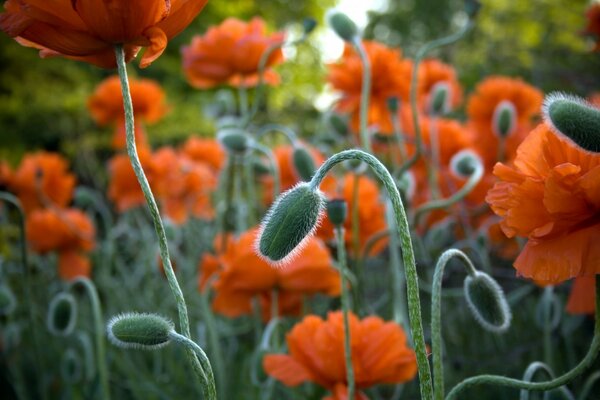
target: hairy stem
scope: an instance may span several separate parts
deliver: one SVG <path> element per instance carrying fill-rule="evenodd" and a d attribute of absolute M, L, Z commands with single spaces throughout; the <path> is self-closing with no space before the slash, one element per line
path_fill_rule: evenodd
<path fill-rule="evenodd" d="M 215 380 L 210 362 L 202 348 L 189 338 L 174 331 L 170 331 L 169 336 L 173 341 L 183 345 L 190 351 L 192 351 L 197 357 L 201 365 L 201 370 L 203 381 L 203 387 L 206 389 L 205 396 L 207 400 L 216 400 L 217 398 Z"/>

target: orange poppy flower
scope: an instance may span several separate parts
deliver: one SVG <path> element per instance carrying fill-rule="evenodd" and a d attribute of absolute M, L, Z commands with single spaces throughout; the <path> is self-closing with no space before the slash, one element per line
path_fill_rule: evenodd
<path fill-rule="evenodd" d="M 60 278 L 66 281 L 72 280 L 80 276 L 89 277 L 91 276 L 91 264 L 90 259 L 83 254 L 79 250 L 71 249 L 63 250 L 58 253 L 58 273 Z"/>
<path fill-rule="evenodd" d="M 347 202 L 348 212 L 348 216 L 344 224 L 345 232 L 345 242 L 348 249 L 353 249 L 352 224 L 353 194 L 355 185 L 358 184 L 358 202 L 359 241 L 361 249 L 372 235 L 386 229 L 387 225 L 385 217 L 385 205 L 381 198 L 379 188 L 375 182 L 369 177 L 362 175 L 358 176 L 352 173 L 347 173 L 340 184 L 341 189 L 328 190 L 325 192 L 330 199 L 337 198 L 343 199 Z M 328 217 L 322 219 L 322 224 L 317 231 L 317 235 L 326 240 L 333 240 L 334 236 L 333 227 Z M 373 252 L 381 251 L 386 244 L 386 240 L 381 240 L 373 248 Z"/>
<path fill-rule="evenodd" d="M 65 207 L 71 202 L 76 181 L 75 176 L 69 172 L 69 165 L 67 160 L 57 153 L 43 152 L 27 154 L 22 160 L 18 168 L 11 176 L 7 183 L 9 189 L 18 196 L 26 213 L 30 212 L 35 209 L 44 207 L 50 204 L 60 207 Z"/>
<path fill-rule="evenodd" d="M 573 283 L 566 307 L 566 311 L 571 314 L 594 314 L 595 310 L 595 276 L 582 276 L 574 279 Z"/>
<path fill-rule="evenodd" d="M 215 172 L 220 171 L 226 159 L 226 154 L 222 146 L 219 141 L 213 138 L 202 138 L 192 136 L 184 144 L 182 148 L 182 153 L 189 158 L 196 162 L 199 162 L 204 164 L 211 168 Z"/>
<path fill-rule="evenodd" d="M 467 112 L 473 136 L 474 147 L 481 156 L 487 169 L 491 169 L 498 159 L 498 147 L 500 143 L 494 127 L 494 118 L 497 107 L 503 104 L 510 104 L 514 107 L 515 115 L 515 129 L 505 138 L 504 151 L 502 155 L 504 161 L 509 162 L 514 158 L 517 148 L 533 127 L 531 120 L 540 113 L 543 97 L 542 92 L 519 79 L 510 78 L 501 76 L 492 76 L 479 83 L 475 90 L 468 100 Z"/>
<path fill-rule="evenodd" d="M 450 100 L 449 102 L 452 109 L 458 108 L 462 100 L 462 88 L 459 82 L 453 67 L 436 59 L 426 59 L 419 64 L 418 78 L 417 97 L 422 111 L 427 110 L 430 106 L 432 99 L 431 97 L 432 91 L 437 84 L 445 83 L 449 89 Z"/>
<path fill-rule="evenodd" d="M 90 63 L 103 68 L 114 68 L 116 64 L 114 50 L 115 45 L 123 44 L 126 55 L 126 61 L 133 59 L 142 47 L 147 47 L 139 66 L 146 67 L 161 55 L 170 39 L 178 34 L 192 21 L 205 5 L 208 0 L 136 0 L 112 2 L 101 0 L 56 0 L 52 1 L 32 0 L 8 0 L 4 3 L 5 11 L 0 14 L 0 29 L 24 45 L 40 49 L 40 57 L 61 56 Z"/>
<path fill-rule="evenodd" d="M 347 384 L 344 351 L 344 333 L 342 312 L 328 312 L 327 321 L 315 315 L 308 315 L 285 336 L 290 354 L 269 354 L 263 358 L 263 367 L 266 373 L 287 386 L 296 386 L 304 382 L 314 382 L 334 392 L 332 399 L 342 399 Z M 416 356 L 413 350 L 407 347 L 406 335 L 400 326 L 392 322 L 384 322 L 380 317 L 370 316 L 360 320 L 351 312 L 349 320 L 350 324 L 352 361 L 356 387 L 360 390 L 379 384 L 397 384 L 412 380 L 417 374 Z"/>
<path fill-rule="evenodd" d="M 265 22 L 261 18 L 256 17 L 247 23 L 234 18 L 228 18 L 219 25 L 211 27 L 203 36 L 195 36 L 190 45 L 182 47 L 183 68 L 189 83 L 194 87 L 202 89 L 210 88 L 223 84 L 228 84 L 236 86 L 255 86 L 258 81 L 258 73 L 259 63 L 264 52 L 270 47 L 284 41 L 284 33 L 280 32 L 267 35 Z M 272 53 L 267 61 L 264 82 L 273 85 L 279 83 L 279 76 L 269 68 L 281 63 L 283 59 L 281 49 L 277 49 Z"/>
<path fill-rule="evenodd" d="M 588 100 L 591 104 L 597 106 L 595 107 L 600 107 L 600 92 L 593 92 L 588 98 Z"/>
<path fill-rule="evenodd" d="M 498 163 L 493 172 L 500 180 L 489 192 L 486 199 L 494 212 L 502 218 L 501 228 L 508 237 L 520 236 L 530 238 L 514 265 L 519 274 L 545 284 L 554 284 L 579 276 L 591 276 L 600 273 L 600 247 L 595 244 L 600 235 L 600 156 L 588 153 L 554 134 L 546 124 L 541 124 L 532 131 L 519 148 L 513 167 Z"/>
<path fill-rule="evenodd" d="M 402 59 L 400 50 L 389 48 L 382 44 L 372 41 L 363 42 L 371 67 L 371 88 L 368 115 L 368 125 L 377 127 L 378 131 L 385 133 L 392 133 L 391 119 L 388 109 L 387 100 L 391 97 L 398 97 L 407 102 L 409 95 L 410 79 L 412 68 L 412 61 Z M 340 112 L 352 114 L 352 128 L 358 132 L 363 67 L 359 56 L 351 45 L 346 44 L 342 59 L 336 63 L 328 65 L 329 73 L 326 80 L 333 86 L 334 90 L 341 92 L 342 98 L 337 104 L 337 108 Z"/>
<path fill-rule="evenodd" d="M 2 160 L 0 162 L 0 186 L 9 186 L 12 179 L 12 177 L 14 173 L 10 165 L 6 161 Z"/>
<path fill-rule="evenodd" d="M 125 133 L 124 110 L 119 76 L 111 76 L 100 83 L 94 92 L 88 99 L 87 106 L 94 120 L 101 126 L 112 124 L 116 126 L 113 138 L 112 144 L 115 149 L 125 149 Z M 153 123 L 157 122 L 163 117 L 167 110 L 165 102 L 165 93 L 157 82 L 147 79 L 136 80 L 130 79 L 130 89 L 136 122 L 136 142 L 139 147 L 147 144 L 144 131 L 139 122 Z"/>
<path fill-rule="evenodd" d="M 254 244 L 259 228 L 254 228 L 242 234 L 236 239 L 229 240 L 226 251 L 217 256 L 205 254 L 201 262 L 199 284 L 201 289 L 213 273 L 219 273 L 213 285 L 216 292 L 212 306 L 215 311 L 229 317 L 235 317 L 252 313 L 252 300 L 258 297 L 265 321 L 270 318 L 271 296 L 273 290 L 278 289 L 278 302 L 280 315 L 297 315 L 300 311 L 303 296 L 322 293 L 332 296 L 340 295 L 341 286 L 339 274 L 333 267 L 331 256 L 323 243 L 318 238 L 311 238 L 298 257 L 284 268 L 274 268 L 255 254 Z"/>
<path fill-rule="evenodd" d="M 583 33 L 592 37 L 595 41 L 595 46 L 592 51 L 600 51 L 600 3 L 595 3 L 587 9 L 586 14 L 587 23 L 585 29 L 584 27 Z"/>

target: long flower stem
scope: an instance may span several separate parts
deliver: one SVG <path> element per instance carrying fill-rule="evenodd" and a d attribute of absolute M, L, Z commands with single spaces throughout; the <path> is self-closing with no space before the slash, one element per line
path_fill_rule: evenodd
<path fill-rule="evenodd" d="M 352 362 L 351 343 L 351 335 L 349 319 L 350 307 L 350 302 L 348 290 L 348 284 L 346 276 L 347 272 L 347 263 L 345 251 L 345 246 L 343 226 L 338 226 L 334 229 L 337 245 L 338 257 L 338 261 L 340 269 L 341 283 L 341 299 L 343 316 L 344 332 L 344 348 L 346 371 L 346 375 L 348 391 L 347 399 L 354 399 L 355 389 L 354 371 Z"/>
<path fill-rule="evenodd" d="M 203 388 L 205 388 L 206 398 L 208 400 L 216 400 L 217 398 L 215 380 L 210 362 L 202 348 L 192 340 L 172 330 L 169 335 L 172 340 L 185 346 L 187 350 L 192 351 L 200 362 L 203 381 Z"/>
<path fill-rule="evenodd" d="M 352 43 L 360 57 L 363 69 L 361 93 L 359 114 L 360 118 L 360 130 L 361 146 L 365 152 L 371 153 L 372 151 L 368 130 L 368 114 L 371 86 L 371 67 L 369 59 L 361 39 L 357 37 Z"/>
<path fill-rule="evenodd" d="M 216 378 L 219 384 L 219 394 L 221 398 L 226 399 L 228 387 L 226 381 L 227 375 L 226 377 L 225 367 L 223 363 L 223 356 L 219 342 L 219 333 L 214 315 L 209 304 L 209 292 L 207 284 L 205 291 L 200 294 L 200 305 L 202 313 L 207 330 L 208 341 L 210 348 L 210 353 L 215 365 L 215 367 L 217 374 Z"/>
<path fill-rule="evenodd" d="M 145 174 L 138 155 L 135 141 L 134 128 L 134 120 L 133 107 L 126 67 L 124 52 L 122 45 L 116 45 L 115 50 L 116 60 L 120 79 L 125 113 L 126 141 L 127 152 L 135 174 L 143 193 L 152 218 L 159 244 L 161 259 L 171 291 L 175 298 L 177 305 L 181 331 L 188 339 L 190 335 L 189 321 L 186 303 L 172 266 L 169 254 L 168 245 L 165 231 L 159 211 L 158 207 Z M 194 370 L 198 376 L 202 376 L 202 368 L 198 360 L 194 351 L 188 349 L 188 358 Z"/>
<path fill-rule="evenodd" d="M 103 393 L 103 399 L 108 400 L 110 399 L 109 379 L 106 356 L 106 350 L 104 334 L 104 323 L 101 305 L 95 285 L 87 278 L 82 276 L 75 279 L 71 282 L 71 287 L 72 287 L 78 284 L 84 287 L 88 295 L 91 305 L 94 324 L 94 330 L 96 350 L 96 359 L 100 383 Z"/>
<path fill-rule="evenodd" d="M 362 161 L 370 166 L 387 191 L 394 210 L 401 244 L 407 284 L 407 292 L 409 311 L 409 317 L 412 334 L 415 345 L 420 382 L 420 388 L 422 400 L 433 400 L 433 391 L 430 371 L 422 324 L 421 309 L 419 296 L 418 277 L 409 226 L 402 200 L 394 181 L 387 169 L 378 159 L 371 155 L 362 151 L 354 149 L 343 151 L 332 156 L 317 170 L 310 183 L 311 189 L 316 190 L 327 173 L 333 166 L 341 162 L 353 159 Z"/>
<path fill-rule="evenodd" d="M 457 399 L 460 393 L 469 388 L 475 386 L 487 384 L 510 387 L 517 389 L 522 389 L 534 391 L 548 391 L 567 384 L 590 368 L 600 352 L 600 275 L 596 275 L 596 297 L 595 304 L 596 308 L 595 315 L 594 335 L 588 352 L 579 364 L 569 371 L 562 375 L 549 381 L 543 382 L 529 382 L 503 376 L 493 375 L 482 375 L 469 378 L 464 380 L 453 388 L 446 398 L 446 400 Z"/>
<path fill-rule="evenodd" d="M 471 261 L 462 251 L 455 249 L 449 249 L 440 256 L 436 265 L 432 284 L 431 317 L 433 372 L 435 400 L 443 400 L 444 396 L 444 376 L 441 327 L 441 309 L 442 281 L 444 270 L 448 262 L 453 258 L 459 258 L 463 263 L 469 274 L 472 276 L 477 272 Z"/>

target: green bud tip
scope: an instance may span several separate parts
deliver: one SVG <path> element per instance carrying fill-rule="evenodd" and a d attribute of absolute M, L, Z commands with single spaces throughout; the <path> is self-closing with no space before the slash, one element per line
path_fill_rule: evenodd
<path fill-rule="evenodd" d="M 307 35 L 311 33 L 316 27 L 317 26 L 317 22 L 314 18 L 308 17 L 304 18 L 303 22 L 304 34 Z"/>
<path fill-rule="evenodd" d="M 356 25 L 346 14 L 337 11 L 333 11 L 328 16 L 328 21 L 330 25 L 337 35 L 344 40 L 348 42 L 353 42 L 358 36 L 358 29 Z"/>
<path fill-rule="evenodd" d="M 115 316 L 108 322 L 107 331 L 108 338 L 113 345 L 123 348 L 129 348 L 147 350 L 153 350 L 161 348 L 170 343 L 170 335 L 174 328 L 173 322 L 157 314 L 129 312 Z"/>
<path fill-rule="evenodd" d="M 301 250 L 310 236 L 315 232 L 324 214 L 325 202 L 323 193 L 317 189 L 313 190 L 308 183 L 301 182 L 278 197 L 267 213 L 261 224 L 255 244 L 256 253 L 262 258 L 274 266 L 283 266 L 294 258 Z"/>
<path fill-rule="evenodd" d="M 439 116 L 447 114 L 450 112 L 451 108 L 450 100 L 451 96 L 451 89 L 449 85 L 446 81 L 440 81 L 435 84 L 430 91 L 430 114 Z"/>
<path fill-rule="evenodd" d="M 478 271 L 473 275 L 468 275 L 464 282 L 464 291 L 468 306 L 478 323 L 485 329 L 492 332 L 499 333 L 506 331 L 509 327 L 511 322 L 512 316 L 507 300 L 502 289 L 494 279 L 485 273 Z"/>
<path fill-rule="evenodd" d="M 543 114 L 544 120 L 556 134 L 567 139 L 579 147 L 588 152 L 595 153 L 600 153 L 600 109 L 594 106 L 585 100 L 575 96 L 557 92 L 546 96 L 543 107 Z"/>
<path fill-rule="evenodd" d="M 346 220 L 348 211 L 347 202 L 343 199 L 333 199 L 327 201 L 326 209 L 328 218 L 334 226 L 338 227 L 343 225 Z"/>
<path fill-rule="evenodd" d="M 515 106 L 511 101 L 503 100 L 496 107 L 493 114 L 492 123 L 492 129 L 495 134 L 500 137 L 507 137 L 515 131 L 516 127 L 517 112 Z"/>
<path fill-rule="evenodd" d="M 77 318 L 77 304 L 74 296 L 69 293 L 62 292 L 55 296 L 50 302 L 47 317 L 47 327 L 52 334 L 60 336 L 68 336 L 73 332 Z"/>
<path fill-rule="evenodd" d="M 396 96 L 390 96 L 392 97 L 388 97 L 386 101 L 388 110 L 393 114 L 397 113 L 399 109 L 400 101 L 400 99 Z"/>
<path fill-rule="evenodd" d="M 243 153 L 247 150 L 250 145 L 251 138 L 242 130 L 238 128 L 231 127 L 222 129 L 217 133 L 217 138 L 222 145 L 230 152 L 239 154 Z"/>
<path fill-rule="evenodd" d="M 310 181 L 316 170 L 316 166 L 313 158 L 307 148 L 299 144 L 294 146 L 293 155 L 292 154 L 294 169 L 298 178 L 303 181 Z"/>
<path fill-rule="evenodd" d="M 483 165 L 481 158 L 477 154 L 470 150 L 462 150 L 453 156 L 450 162 L 450 170 L 457 176 L 461 178 L 467 178 L 471 176 L 475 171 Z"/>

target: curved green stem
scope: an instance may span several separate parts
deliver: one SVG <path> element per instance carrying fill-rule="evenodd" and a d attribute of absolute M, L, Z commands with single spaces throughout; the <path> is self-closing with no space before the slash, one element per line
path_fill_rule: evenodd
<path fill-rule="evenodd" d="M 554 379 L 554 374 L 551 368 L 547 364 L 540 362 L 532 362 L 527 368 L 523 376 L 523 381 L 531 382 L 535 375 L 538 371 L 542 371 L 546 373 L 550 379 Z M 560 387 L 560 391 L 564 398 L 568 400 L 575 400 L 572 394 L 565 386 Z M 521 390 L 519 400 L 530 400 L 530 395 L 529 397 L 530 392 L 526 390 Z"/>
<path fill-rule="evenodd" d="M 383 164 L 375 157 L 362 151 L 354 149 L 343 151 L 332 156 L 317 170 L 310 183 L 312 189 L 317 190 L 328 171 L 335 165 L 344 161 L 353 159 L 362 161 L 370 166 L 387 191 L 394 210 L 401 244 L 407 284 L 407 292 L 409 311 L 409 317 L 412 334 L 415 345 L 420 382 L 420 388 L 422 399 L 429 400 L 433 399 L 433 392 L 431 378 L 431 372 L 429 366 L 422 324 L 421 309 L 419 296 L 418 277 L 409 227 L 405 210 L 403 206 L 400 194 L 390 174 Z"/>
<path fill-rule="evenodd" d="M 216 400 L 217 398 L 215 380 L 210 362 L 203 349 L 197 344 L 189 338 L 174 331 L 169 332 L 169 338 L 175 342 L 184 345 L 187 349 L 195 354 L 201 365 L 201 376 L 203 380 L 203 387 L 205 390 L 205 398 L 208 400 Z"/>
<path fill-rule="evenodd" d="M 259 143 L 256 142 L 252 144 L 253 148 L 261 153 L 266 156 L 270 164 L 274 182 L 273 183 L 273 199 L 276 199 L 279 194 L 280 194 L 281 188 L 280 189 L 281 181 L 279 167 L 271 149 Z"/>
<path fill-rule="evenodd" d="M 346 375 L 348 392 L 347 399 L 354 399 L 355 389 L 354 368 L 353 370 L 351 347 L 351 335 L 349 319 L 350 308 L 350 300 L 348 290 L 348 284 L 345 271 L 347 268 L 347 263 L 345 251 L 344 230 L 343 226 L 337 226 L 334 230 L 336 242 L 337 242 L 338 260 L 339 266 L 341 271 L 340 275 L 341 279 L 341 298 L 344 329 L 344 353 L 345 357 Z"/>
<path fill-rule="evenodd" d="M 215 368 L 217 373 L 216 377 L 219 384 L 219 394 L 221 398 L 226 399 L 228 386 L 226 380 L 227 376 L 223 362 L 223 356 L 219 341 L 219 333 L 213 312 L 211 311 L 208 299 L 210 292 L 209 288 L 213 285 L 207 284 L 204 291 L 200 295 L 200 307 L 207 330 L 207 334 L 210 347 L 210 352 L 215 364 Z"/>
<path fill-rule="evenodd" d="M 476 269 L 466 254 L 457 249 L 449 249 L 440 256 L 436 265 L 432 284 L 431 317 L 432 353 L 433 361 L 434 396 L 436 400 L 443 400 L 444 396 L 444 375 L 441 324 L 441 309 L 442 281 L 444 270 L 448 262 L 453 258 L 457 258 L 461 260 L 467 271 L 470 276 L 476 275 Z"/>
<path fill-rule="evenodd" d="M 171 291 L 175 298 L 177 304 L 180 326 L 184 336 L 190 337 L 189 321 L 186 303 L 173 269 L 169 255 L 168 245 L 165 231 L 158 207 L 145 174 L 138 155 L 135 141 L 134 128 L 134 120 L 133 107 L 126 67 L 124 51 L 122 45 L 116 45 L 115 50 L 116 60 L 120 79 L 125 113 L 126 141 L 127 152 L 133 169 L 141 188 L 151 215 L 155 230 L 158 239 L 162 263 Z M 190 350 L 187 352 L 189 361 L 190 361 L 195 372 L 200 375 L 202 369 L 194 352 Z"/>
<path fill-rule="evenodd" d="M 88 295 L 90 302 L 93 316 L 96 351 L 96 359 L 100 384 L 102 388 L 104 399 L 110 399 L 109 378 L 106 356 L 106 350 L 104 334 L 104 324 L 101 305 L 96 287 L 90 279 L 86 277 L 80 276 L 71 281 L 70 286 L 73 287 L 79 284 L 84 287 Z"/>
<path fill-rule="evenodd" d="M 550 381 L 534 383 L 507 377 L 495 375 L 482 375 L 469 378 L 464 380 L 453 388 L 446 398 L 448 400 L 457 399 L 460 393 L 469 388 L 475 386 L 488 384 L 535 391 L 548 391 L 569 383 L 588 369 L 597 357 L 600 350 L 600 275 L 596 275 L 596 297 L 595 304 L 596 308 L 595 315 L 594 335 L 589 350 L 581 362 L 572 369 L 564 374 Z"/>
<path fill-rule="evenodd" d="M 582 389 L 578 397 L 577 396 L 577 400 L 585 400 L 591 392 L 592 389 L 595 383 L 600 381 L 600 371 L 597 371 L 588 377 L 588 378 L 584 384 Z"/>
<path fill-rule="evenodd" d="M 297 136 L 295 132 L 290 128 L 284 125 L 273 123 L 272 124 L 268 124 L 261 127 L 256 134 L 256 140 L 259 140 L 268 133 L 274 132 L 278 132 L 284 135 L 291 144 L 295 144 L 297 140 Z"/>
<path fill-rule="evenodd" d="M 398 324 L 406 328 L 408 322 L 406 319 L 407 314 L 406 305 L 404 301 L 405 295 L 404 291 L 405 283 L 401 271 L 402 267 L 397 234 L 396 235 L 397 229 L 395 225 L 393 208 L 390 202 L 386 201 L 386 218 L 388 222 L 389 230 L 389 254 L 392 279 L 391 285 L 392 289 L 392 298 L 393 320 Z"/>
<path fill-rule="evenodd" d="M 462 200 L 475 188 L 482 178 L 484 171 L 483 167 L 478 164 L 473 173 L 469 177 L 467 181 L 460 190 L 459 190 L 449 197 L 444 199 L 430 201 L 422 205 L 416 209 L 413 218 L 413 226 L 417 226 L 419 223 L 421 218 L 427 213 L 434 210 L 446 208 Z"/>
<path fill-rule="evenodd" d="M 359 114 L 360 118 L 360 130 L 361 146 L 365 152 L 371 153 L 372 151 L 368 129 L 368 114 L 371 86 L 371 67 L 369 58 L 361 39 L 357 37 L 351 42 L 360 57 L 363 69 L 362 80 L 360 106 Z"/>

